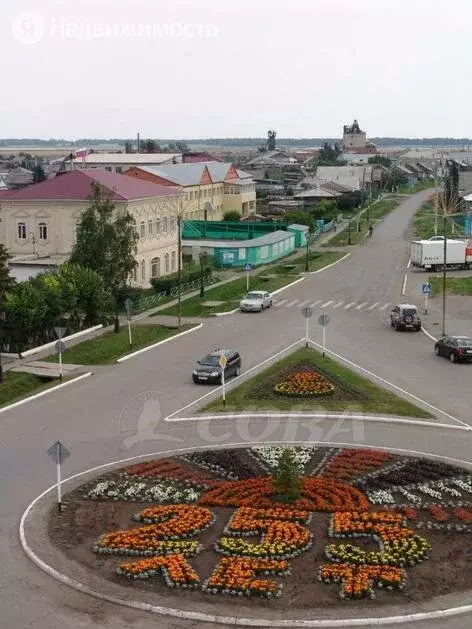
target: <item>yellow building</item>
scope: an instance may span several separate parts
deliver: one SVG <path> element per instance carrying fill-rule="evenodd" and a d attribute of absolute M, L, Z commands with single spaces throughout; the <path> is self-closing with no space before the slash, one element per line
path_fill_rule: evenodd
<path fill-rule="evenodd" d="M 101 185 L 119 213 L 129 212 L 135 221 L 137 233 L 139 237 L 136 260 L 136 270 L 130 284 L 147 288 L 151 278 L 176 272 L 178 244 L 177 215 L 182 212 L 184 193 L 180 187 L 169 187 L 101 170 L 84 170 L 74 171 L 17 191 L 4 192 L 0 194 L 0 242 L 5 245 L 11 257 L 13 273 L 19 280 L 27 279 L 21 269 L 27 268 L 29 274 L 33 275 L 63 263 L 70 255 L 76 239 L 77 228 L 83 213 L 90 205 L 89 197 L 94 183 Z"/>
<path fill-rule="evenodd" d="M 232 164 L 217 161 L 166 165 L 158 167 L 137 166 L 126 170 L 123 174 L 160 185 L 176 187 L 181 187 L 185 193 L 184 204 L 184 218 L 195 220 L 207 218 L 213 220 L 221 220 L 226 212 L 237 211 L 243 218 L 256 212 L 256 197 L 255 184 L 250 174 L 235 168 Z"/>

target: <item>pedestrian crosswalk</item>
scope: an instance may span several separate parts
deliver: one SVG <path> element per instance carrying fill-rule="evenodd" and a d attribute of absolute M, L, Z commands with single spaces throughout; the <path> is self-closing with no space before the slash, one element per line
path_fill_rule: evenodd
<path fill-rule="evenodd" d="M 364 312 L 371 313 L 375 311 L 386 312 L 393 304 L 378 301 L 374 302 L 370 302 L 362 300 L 349 300 L 349 299 L 337 301 L 332 299 L 327 300 L 319 299 L 315 300 L 283 299 L 278 300 L 274 299 L 273 308 L 301 308 L 308 307 L 322 310 L 326 309 L 341 310 L 348 312 Z"/>

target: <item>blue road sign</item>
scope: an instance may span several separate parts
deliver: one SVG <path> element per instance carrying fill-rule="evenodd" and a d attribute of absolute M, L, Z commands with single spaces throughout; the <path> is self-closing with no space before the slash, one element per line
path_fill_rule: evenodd
<path fill-rule="evenodd" d="M 246 264 L 245 267 L 244 266 L 246 272 L 252 271 L 252 265 L 250 264 Z"/>
<path fill-rule="evenodd" d="M 428 295 L 432 293 L 432 285 L 429 283 L 424 283 L 426 284 L 422 284 L 422 294 L 424 295 Z"/>

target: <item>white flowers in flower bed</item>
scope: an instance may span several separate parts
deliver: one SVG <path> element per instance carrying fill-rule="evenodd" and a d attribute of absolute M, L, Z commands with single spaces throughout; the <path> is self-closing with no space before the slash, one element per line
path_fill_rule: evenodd
<path fill-rule="evenodd" d="M 468 493 L 472 493 L 472 478 L 470 477 L 465 477 L 461 479 L 453 479 L 452 482 L 454 484 L 461 489 L 468 492 Z"/>
<path fill-rule="evenodd" d="M 301 473 L 303 473 L 305 466 L 311 459 L 317 447 L 309 446 L 259 446 L 251 449 L 253 454 L 262 462 L 264 466 L 272 469 L 277 468 L 280 458 L 287 449 L 292 451 L 295 460 Z"/>
<path fill-rule="evenodd" d="M 423 484 L 417 486 L 417 490 L 421 491 L 421 492 L 430 496 L 433 498 L 440 500 L 442 499 L 442 493 L 433 489 L 429 486 L 425 484 Z"/>
<path fill-rule="evenodd" d="M 168 481 L 162 480 L 151 485 L 141 481 L 134 480 L 117 482 L 112 480 L 98 482 L 84 497 L 91 499 L 106 499 L 136 501 L 149 502 L 196 502 L 200 497 L 200 492 L 191 486 L 186 486 L 182 484 L 178 484 L 174 481 Z"/>
<path fill-rule="evenodd" d="M 387 504 L 395 504 L 396 500 L 390 491 L 384 490 L 379 490 L 377 491 L 367 492 L 367 496 L 369 501 L 374 505 Z"/>
<path fill-rule="evenodd" d="M 421 498 L 413 494 L 403 487 L 399 486 L 395 488 L 398 492 L 405 496 L 412 504 L 417 505 L 421 505 L 423 501 L 422 500 Z"/>
<path fill-rule="evenodd" d="M 445 493 L 457 498 L 461 498 L 461 493 L 455 489 L 446 485 L 443 481 L 438 481 L 437 484 L 438 489 L 439 489 Z"/>

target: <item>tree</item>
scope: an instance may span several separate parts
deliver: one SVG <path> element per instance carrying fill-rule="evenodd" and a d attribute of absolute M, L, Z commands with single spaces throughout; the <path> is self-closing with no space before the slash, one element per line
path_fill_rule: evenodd
<path fill-rule="evenodd" d="M 445 194 L 452 204 L 458 201 L 459 186 L 459 167 L 455 161 L 448 161 L 446 164 L 448 168 L 446 177 L 445 178 Z"/>
<path fill-rule="evenodd" d="M 241 214 L 235 210 L 231 210 L 233 211 L 228 211 L 224 214 L 223 219 L 223 221 L 239 221 L 241 218 Z"/>
<path fill-rule="evenodd" d="M 305 211 L 301 210 L 291 212 L 284 214 L 284 221 L 292 224 L 297 224 L 306 225 L 309 227 L 309 231 L 312 232 L 314 231 L 314 225 L 315 225 L 313 216 L 309 213 Z"/>
<path fill-rule="evenodd" d="M 4 327 L 5 331 L 5 336 L 9 338 L 9 342 L 17 345 L 20 355 L 24 346 L 33 344 L 39 345 L 41 341 L 41 334 L 44 329 L 44 320 L 47 315 L 47 305 L 44 294 L 38 286 L 29 281 L 19 283 L 15 289 L 5 294 L 5 305 L 6 319 Z"/>
<path fill-rule="evenodd" d="M 115 307 L 115 332 L 119 333 L 118 303 L 120 290 L 124 288 L 136 265 L 135 258 L 138 238 L 135 227 L 135 221 L 129 213 L 115 216 L 115 206 L 99 184 L 93 183 L 89 209 L 85 211 L 80 222 L 77 235 L 77 240 L 70 258 L 70 262 L 94 271 L 99 274 L 103 281 L 104 288 L 113 299 Z"/>
<path fill-rule="evenodd" d="M 329 143 L 325 142 L 322 149 L 319 152 L 317 158 L 318 165 L 339 165 L 339 160 L 340 152 L 338 147 L 332 148 Z"/>
<path fill-rule="evenodd" d="M 295 457 L 295 453 L 291 447 L 286 447 L 279 458 L 277 466 L 273 473 L 273 485 L 282 502 L 292 502 L 298 500 L 301 496 L 302 480 L 300 474 L 300 469 Z"/>
<path fill-rule="evenodd" d="M 182 141 L 179 141 L 175 143 L 175 146 L 178 152 L 182 153 L 189 152 L 189 149 L 188 144 Z"/>
<path fill-rule="evenodd" d="M 91 325 L 97 324 L 100 319 L 101 314 L 107 309 L 109 298 L 105 290 L 102 277 L 95 271 L 75 264 L 67 263 L 60 266 L 58 274 L 65 308 L 70 315 L 75 324 L 75 327 L 80 328 L 83 318 L 84 324 Z"/>
<path fill-rule="evenodd" d="M 124 150 L 126 154 L 130 154 L 135 152 L 131 142 L 126 140 Z"/>
<path fill-rule="evenodd" d="M 378 164 L 383 166 L 387 168 L 390 168 L 392 164 L 392 160 L 385 156 L 381 155 L 376 155 L 368 158 L 368 163 L 371 164 Z"/>
<path fill-rule="evenodd" d="M 316 219 L 322 219 L 326 222 L 330 221 L 337 217 L 338 213 L 338 209 L 336 201 L 332 201 L 324 199 L 317 203 L 314 207 L 312 211 Z"/>
<path fill-rule="evenodd" d="M 157 142 L 151 139 L 147 139 L 145 140 L 141 140 L 140 143 L 140 152 L 143 153 L 159 153 L 163 151 Z"/>
<path fill-rule="evenodd" d="M 10 275 L 8 265 L 8 261 L 10 257 L 7 250 L 3 244 L 0 244 L 0 304 L 4 302 L 5 293 L 13 288 L 16 282 Z"/>

